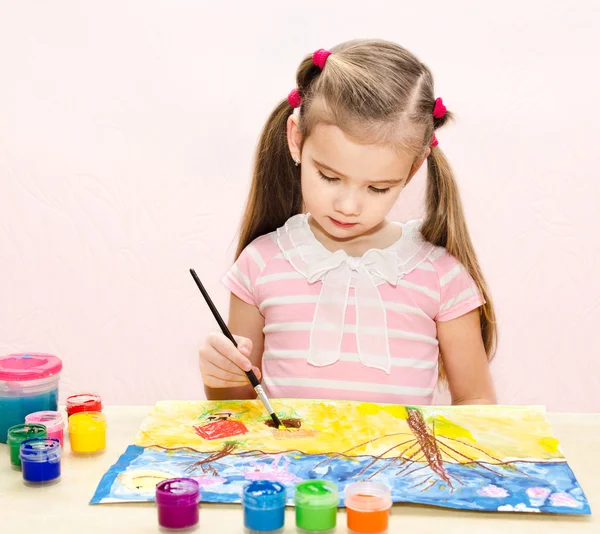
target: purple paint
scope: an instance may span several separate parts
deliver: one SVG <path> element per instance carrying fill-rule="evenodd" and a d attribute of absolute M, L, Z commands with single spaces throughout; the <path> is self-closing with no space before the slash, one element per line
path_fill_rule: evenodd
<path fill-rule="evenodd" d="M 167 529 L 180 529 L 187 528 L 197 525 L 199 518 L 198 504 L 200 500 L 200 488 L 198 482 L 189 478 L 175 478 L 162 481 L 156 487 L 156 501 L 158 509 L 158 521 L 160 526 Z"/>

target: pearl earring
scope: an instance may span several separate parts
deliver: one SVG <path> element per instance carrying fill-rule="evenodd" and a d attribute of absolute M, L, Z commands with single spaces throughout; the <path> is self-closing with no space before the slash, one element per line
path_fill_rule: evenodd
<path fill-rule="evenodd" d="M 295 165 L 298 166 L 300 165 L 300 158 L 296 157 L 295 159 L 294 157 Z"/>

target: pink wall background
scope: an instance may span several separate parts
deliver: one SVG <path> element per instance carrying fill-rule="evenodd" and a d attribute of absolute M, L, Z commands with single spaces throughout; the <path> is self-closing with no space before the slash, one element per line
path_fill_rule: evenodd
<path fill-rule="evenodd" d="M 295 68 L 304 54 L 349 38 L 375 36 L 399 41 L 419 55 L 435 72 L 438 93 L 459 119 L 438 136 L 457 172 L 473 236 L 496 303 L 500 329 L 500 349 L 492 368 L 502 404 L 544 404 L 552 411 L 600 411 L 600 342 L 595 330 L 600 322 L 599 177 L 595 145 L 600 77 L 594 65 L 600 64 L 600 7 L 594 0 L 573 5 L 507 1 L 495 6 L 439 2 L 415 3 L 371 1 L 367 17 L 363 2 L 303 2 L 302 9 L 283 3 L 220 5 L 178 0 L 130 2 L 120 0 L 94 4 L 66 1 L 50 6 L 28 2 L 4 3 L 0 8 L 0 351 L 48 351 L 64 360 L 61 397 L 79 391 L 98 391 L 107 403 L 147 404 L 162 399 L 204 398 L 196 353 L 206 333 L 217 328 L 187 270 L 194 266 L 225 314 L 228 296 L 219 281 L 233 256 L 236 230 L 248 185 L 255 142 L 268 112 L 294 85 Z M 393 214 L 402 221 L 420 214 L 424 180 L 422 173 L 407 190 Z"/>

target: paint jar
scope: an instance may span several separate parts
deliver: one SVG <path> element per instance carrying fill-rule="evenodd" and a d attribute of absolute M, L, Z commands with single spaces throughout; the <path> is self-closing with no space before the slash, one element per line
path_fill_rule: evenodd
<path fill-rule="evenodd" d="M 103 413 L 97 412 L 80 412 L 73 415 L 68 419 L 69 435 L 71 448 L 74 453 L 89 454 L 100 452 L 106 448 L 106 430 L 107 426 L 106 419 Z"/>
<path fill-rule="evenodd" d="M 61 446 L 64 450 L 64 430 L 65 424 L 64 419 L 61 413 L 57 411 L 40 411 L 27 415 L 25 419 L 26 423 L 32 423 L 44 425 L 46 429 L 48 438 L 55 438 L 59 440 Z"/>
<path fill-rule="evenodd" d="M 199 511 L 198 504 L 200 500 L 200 488 L 198 482 L 192 479 L 186 478 L 175 478 L 162 481 L 156 487 L 155 498 L 158 510 L 158 521 L 161 528 L 166 530 L 185 529 L 191 529 L 197 525 L 199 518 Z"/>
<path fill-rule="evenodd" d="M 347 524 L 350 534 L 382 534 L 387 532 L 389 520 L 389 516 L 392 503 L 390 487 L 383 483 L 371 481 L 363 481 L 349 484 L 345 489 L 345 504 L 347 511 Z"/>
<path fill-rule="evenodd" d="M 40 424 L 19 424 L 8 429 L 7 443 L 9 447 L 11 466 L 16 469 L 21 469 L 20 452 L 20 447 L 22 442 L 29 439 L 38 438 L 47 438 L 47 431 L 46 427 Z"/>
<path fill-rule="evenodd" d="M 308 480 L 298 484 L 295 489 L 294 499 L 296 514 L 296 522 L 297 530 L 303 534 L 314 533 L 330 533 L 335 530 L 336 524 L 337 508 L 339 504 L 339 498 L 336 484 L 329 481 L 321 480 Z"/>
<path fill-rule="evenodd" d="M 244 525 L 246 534 L 274 534 L 282 532 L 284 524 L 286 502 L 287 498 L 285 486 L 279 483 L 266 480 L 260 480 L 252 482 L 245 486 L 242 500 L 244 516 Z"/>
<path fill-rule="evenodd" d="M 61 474 L 61 448 L 58 439 L 42 438 L 36 438 L 23 441 L 20 447 L 20 457 L 22 465 L 22 473 L 24 482 L 28 485 L 45 485 L 58 482 Z"/>
<path fill-rule="evenodd" d="M 5 356 L 0 356 L 0 443 L 6 443 L 8 429 L 13 426 L 24 423 L 27 415 L 36 411 L 49 410 L 57 410 L 59 380 L 62 363 L 58 357 L 51 355 L 39 353 L 31 353 L 27 354 L 13 354 Z"/>
<path fill-rule="evenodd" d="M 83 394 L 78 394 L 70 396 L 66 399 L 66 404 L 67 416 L 69 417 L 74 414 L 84 412 L 102 412 L 103 407 L 101 397 L 95 394 L 85 393 Z"/>

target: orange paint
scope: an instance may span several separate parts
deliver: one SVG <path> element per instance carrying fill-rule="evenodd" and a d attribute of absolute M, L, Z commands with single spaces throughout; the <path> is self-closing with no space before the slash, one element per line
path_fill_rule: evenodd
<path fill-rule="evenodd" d="M 349 484 L 345 489 L 345 504 L 347 512 L 347 524 L 348 528 L 352 533 L 361 534 L 378 534 L 387 532 L 389 520 L 389 516 L 392 503 L 390 487 L 382 483 L 370 481 L 362 481 Z"/>
<path fill-rule="evenodd" d="M 372 508 L 374 511 L 367 511 L 357 510 L 352 508 L 352 501 L 347 508 L 347 525 L 349 530 L 358 533 L 377 533 L 384 532 L 388 529 L 389 515 L 389 508 L 377 510 L 379 508 L 386 508 L 385 500 L 377 496 L 359 494 L 354 497 L 359 499 L 363 503 L 368 504 L 368 508 Z"/>

